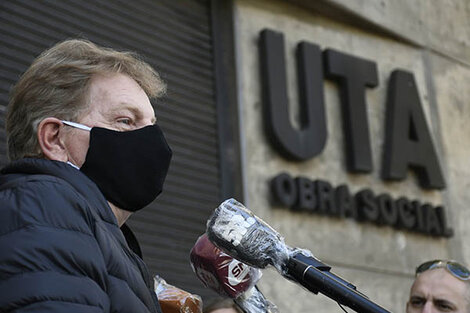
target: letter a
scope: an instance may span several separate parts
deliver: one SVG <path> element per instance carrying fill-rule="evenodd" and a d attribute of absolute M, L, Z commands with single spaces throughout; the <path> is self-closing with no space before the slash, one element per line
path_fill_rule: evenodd
<path fill-rule="evenodd" d="M 434 189 L 441 189 L 445 187 L 445 183 L 437 156 L 426 121 L 415 82 L 413 74 L 402 70 L 397 70 L 392 73 L 390 80 L 387 101 L 384 157 L 382 178 L 389 180 L 402 180 L 406 178 L 408 167 L 412 168 L 416 171 L 420 184 L 423 188 Z"/>

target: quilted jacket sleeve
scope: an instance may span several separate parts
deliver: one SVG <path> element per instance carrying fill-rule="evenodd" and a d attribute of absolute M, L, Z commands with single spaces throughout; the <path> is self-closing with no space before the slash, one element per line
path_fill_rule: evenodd
<path fill-rule="evenodd" d="M 106 290 L 106 268 L 93 232 L 93 219 L 87 215 L 85 205 L 70 188 L 53 179 L 43 180 L 29 181 L 0 191 L 0 312 L 75 312 L 88 313 L 109 312 L 109 300 Z"/>

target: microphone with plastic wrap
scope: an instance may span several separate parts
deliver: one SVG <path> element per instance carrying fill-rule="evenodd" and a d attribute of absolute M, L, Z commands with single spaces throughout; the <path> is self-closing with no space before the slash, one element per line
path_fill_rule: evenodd
<path fill-rule="evenodd" d="M 207 287 L 213 290 L 219 294 L 233 299 L 236 304 L 246 313 L 278 313 L 277 307 L 272 303 L 266 299 L 256 286 L 262 274 L 260 269 L 249 266 L 235 259 L 222 251 L 209 241 L 206 234 L 200 236 L 191 250 L 190 255 L 191 266 L 196 275 L 203 283 Z"/>
<path fill-rule="evenodd" d="M 274 266 L 281 275 L 300 284 L 307 289 L 315 293 L 321 293 L 341 304 L 349 307 L 357 312 L 365 313 L 388 312 L 383 308 L 371 301 L 364 295 L 356 290 L 356 287 L 343 279 L 330 272 L 330 267 L 314 257 L 309 251 L 297 248 L 292 248 L 286 245 L 282 236 L 270 226 L 255 215 L 240 203 L 232 198 L 223 202 L 213 213 L 207 223 L 207 235 L 214 244 L 235 258 L 253 267 L 264 268 L 270 265 Z"/>

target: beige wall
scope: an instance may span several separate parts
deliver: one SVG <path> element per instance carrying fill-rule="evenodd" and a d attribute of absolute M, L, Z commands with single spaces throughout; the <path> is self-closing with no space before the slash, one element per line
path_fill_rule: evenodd
<path fill-rule="evenodd" d="M 428 15 L 408 1 L 329 1 L 341 10 L 378 24 L 396 34 L 403 32 L 412 44 L 379 34 L 375 31 L 341 23 L 332 16 L 326 17 L 307 8 L 283 1 L 253 0 L 235 0 L 235 7 L 238 83 L 246 200 L 245 204 L 282 234 L 289 245 L 309 249 L 319 258 L 333 266 L 335 272 L 354 284 L 373 300 L 393 312 L 403 312 L 412 280 L 414 267 L 420 262 L 433 258 L 456 258 L 470 263 L 470 245 L 463 245 L 470 237 L 465 223 L 470 220 L 470 210 L 466 207 L 470 200 L 470 111 L 470 67 L 464 64 L 470 63 L 468 44 L 470 37 L 468 24 L 469 10 L 464 0 L 452 2 L 461 5 L 449 6 L 453 11 L 447 16 L 434 10 L 444 11 L 448 1 L 432 1 L 436 7 L 425 5 Z M 302 40 L 318 44 L 322 49 L 331 48 L 376 62 L 379 74 L 379 86 L 366 92 L 374 169 L 371 174 L 362 175 L 346 173 L 338 88 L 334 82 L 325 80 L 324 86 L 326 111 L 328 123 L 328 141 L 322 155 L 302 163 L 286 161 L 268 143 L 263 127 L 258 48 L 259 33 L 264 27 L 281 32 L 285 35 L 289 98 L 295 124 L 297 93 L 294 53 L 296 44 Z M 377 194 L 385 192 L 395 197 L 405 196 L 445 207 L 455 234 L 451 239 L 434 238 L 370 224 L 360 224 L 355 221 L 294 212 L 272 205 L 267 182 L 281 171 L 286 171 L 292 176 L 304 175 L 310 178 L 327 180 L 334 185 L 347 184 L 353 193 L 368 187 Z M 446 178 L 447 188 L 443 191 L 426 191 L 420 188 L 412 172 L 404 182 L 387 183 L 380 179 L 387 84 L 393 69 L 405 69 L 414 73 L 424 110 Z M 316 296 L 283 279 L 273 270 L 266 270 L 260 285 L 263 292 L 279 306 L 281 312 L 288 313 L 317 312 L 340 312 L 337 304 L 324 296 Z M 446 21 L 450 24 L 443 29 L 439 25 Z M 451 38 L 456 31 L 460 33 Z M 412 20 L 418 16 L 418 22 Z M 433 18 L 435 22 L 426 19 Z"/>
<path fill-rule="evenodd" d="M 307 7 L 315 3 L 319 6 L 334 6 L 340 12 L 348 12 L 357 17 L 376 25 L 402 38 L 421 46 L 470 65 L 470 2 L 466 0 L 416 0 L 412 1 L 402 0 L 320 0 L 316 1 L 304 0 L 286 0 Z"/>

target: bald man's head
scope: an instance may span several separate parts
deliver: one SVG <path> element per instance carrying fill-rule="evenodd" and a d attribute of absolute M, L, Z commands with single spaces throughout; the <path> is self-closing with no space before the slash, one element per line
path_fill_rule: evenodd
<path fill-rule="evenodd" d="M 454 276 L 444 268 L 436 268 L 425 271 L 418 275 L 410 290 L 410 297 L 406 307 L 406 313 L 419 313 L 423 312 L 430 313 L 446 312 L 459 313 L 470 313 L 470 296 L 469 283 L 459 279 Z"/>

